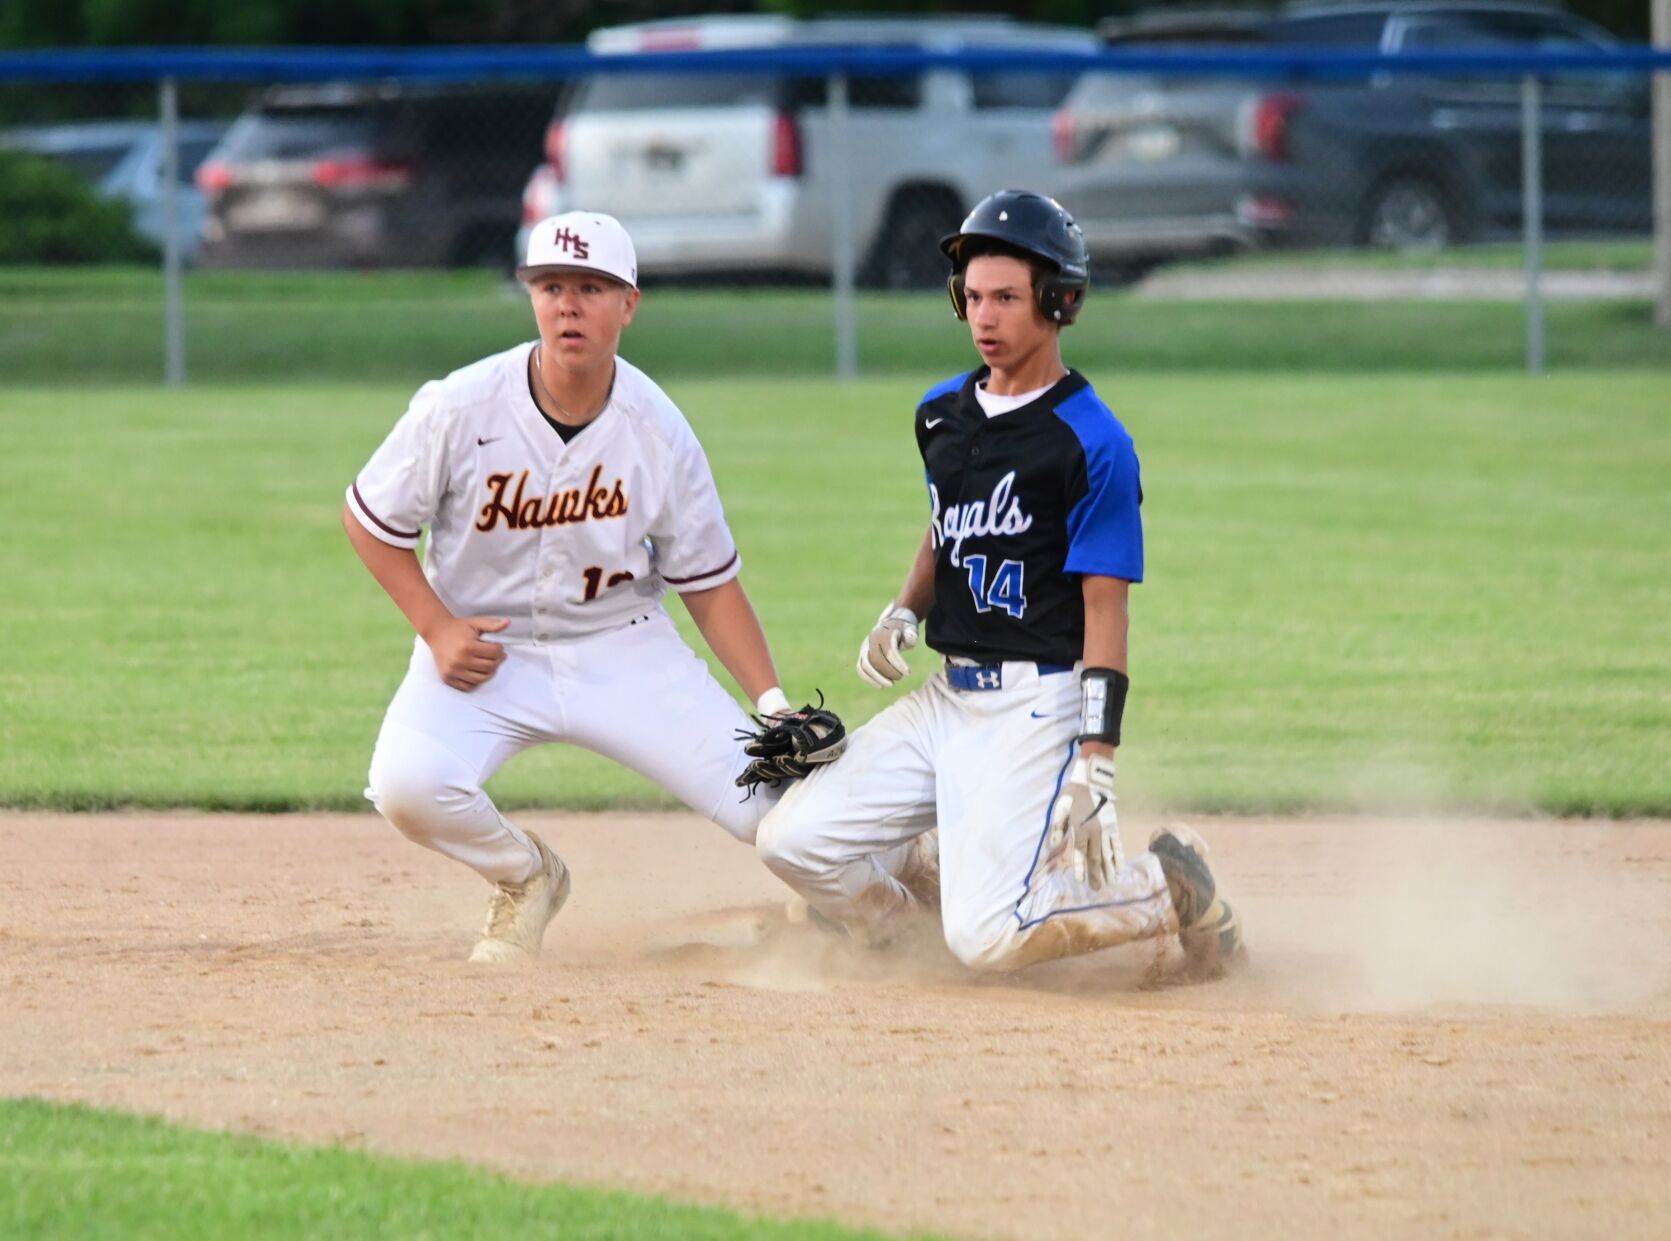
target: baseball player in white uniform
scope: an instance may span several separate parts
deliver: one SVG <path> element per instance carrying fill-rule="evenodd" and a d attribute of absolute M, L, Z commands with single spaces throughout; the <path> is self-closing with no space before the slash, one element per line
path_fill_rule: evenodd
<path fill-rule="evenodd" d="M 957 316 L 967 320 L 983 366 L 933 387 L 917 406 L 914 429 L 928 484 L 931 522 L 901 589 L 861 645 L 858 670 L 869 683 L 886 688 L 902 679 L 921 616 L 946 664 L 929 681 L 855 732 L 845 756 L 790 787 L 758 831 L 759 854 L 825 919 L 861 933 L 875 920 L 915 901 L 870 859 L 938 825 L 941 918 L 947 946 L 971 968 L 1001 970 L 1144 938 L 1177 933 L 1193 969 L 1215 973 L 1241 952 L 1240 920 L 1216 889 L 1203 842 L 1185 827 L 1162 829 L 1142 856 L 1124 858 L 1114 804 L 1114 756 L 1127 689 L 1127 591 L 1144 577 L 1139 468 L 1131 437 L 1083 377 L 1062 364 L 1059 332 L 1079 314 L 1089 283 L 1082 232 L 1059 203 L 1038 194 L 1005 190 L 982 201 L 942 248 L 954 266 L 949 288 Z"/>
<path fill-rule="evenodd" d="M 533 744 L 564 741 L 603 754 L 646 776 L 746 843 L 781 790 L 768 784 L 747 797 L 735 783 L 749 763 L 737 735 L 749 720 L 678 634 L 661 601 L 668 588 L 678 593 L 714 655 L 764 717 L 789 711 L 764 634 L 739 579 L 741 561 L 702 448 L 680 410 L 654 382 L 615 351 L 640 302 L 634 248 L 624 228 L 608 215 L 573 211 L 536 226 L 518 277 L 528 289 L 540 336 L 425 385 L 347 491 L 343 521 L 351 544 L 418 633 L 409 668 L 386 713 L 372 759 L 367 797 L 407 837 L 469 866 L 495 886 L 485 929 L 469 960 L 490 963 L 533 957 L 570 889 L 568 868 L 545 842 L 502 816 L 481 786 L 505 761 Z M 415 552 L 426 527 L 430 534 L 421 567 Z"/>

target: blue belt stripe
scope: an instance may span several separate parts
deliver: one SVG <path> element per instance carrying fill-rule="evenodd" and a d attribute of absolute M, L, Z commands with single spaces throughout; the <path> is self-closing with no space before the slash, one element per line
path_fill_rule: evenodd
<path fill-rule="evenodd" d="M 946 671 L 949 684 L 954 689 L 966 691 L 984 691 L 1002 689 L 1002 663 L 979 665 L 948 665 Z M 1034 664 L 1039 675 L 1049 675 L 1070 672 L 1073 664 L 1045 663 Z"/>

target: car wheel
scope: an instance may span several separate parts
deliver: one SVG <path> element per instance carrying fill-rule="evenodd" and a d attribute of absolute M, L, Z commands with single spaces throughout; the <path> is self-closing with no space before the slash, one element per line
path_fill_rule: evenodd
<path fill-rule="evenodd" d="M 871 248 L 865 271 L 865 284 L 886 289 L 928 289 L 944 285 L 949 266 L 938 248 L 941 237 L 956 230 L 963 216 L 961 206 L 949 196 L 936 191 L 904 191 L 896 197 Z"/>
<path fill-rule="evenodd" d="M 1436 251 L 1460 239 L 1460 228 L 1455 206 L 1449 195 L 1431 180 L 1416 176 L 1397 176 L 1381 182 L 1371 193 L 1364 206 L 1359 231 L 1359 243 L 1373 248 L 1407 252 Z"/>

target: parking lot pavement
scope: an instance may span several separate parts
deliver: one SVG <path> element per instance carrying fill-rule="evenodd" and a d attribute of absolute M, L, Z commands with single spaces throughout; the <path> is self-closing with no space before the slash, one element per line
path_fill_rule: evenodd
<path fill-rule="evenodd" d="M 1276 267 L 1240 267 L 1229 264 L 1217 269 L 1178 268 L 1155 273 L 1134 290 L 1134 296 L 1158 300 L 1473 300 L 1518 301 L 1524 297 L 1526 284 L 1524 271 L 1453 268 L 1378 271 L 1348 268 Z M 1656 280 L 1651 272 L 1556 271 L 1543 273 L 1541 285 L 1545 298 L 1580 300 L 1630 300 L 1654 297 Z"/>

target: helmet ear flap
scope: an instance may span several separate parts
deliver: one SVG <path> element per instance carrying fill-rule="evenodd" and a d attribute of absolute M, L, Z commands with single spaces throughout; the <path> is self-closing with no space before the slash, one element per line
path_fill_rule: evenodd
<path fill-rule="evenodd" d="M 964 288 L 964 274 L 962 270 L 955 270 L 948 276 L 947 287 L 957 320 L 964 321 L 967 317 L 966 298 Z"/>
<path fill-rule="evenodd" d="M 1074 323 L 1083 304 L 1087 286 L 1085 281 L 1058 274 L 1046 277 L 1038 286 L 1038 299 L 1040 310 L 1046 320 L 1065 326 Z"/>

